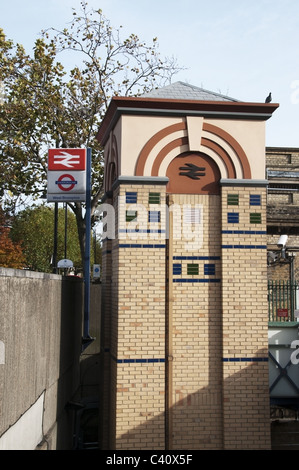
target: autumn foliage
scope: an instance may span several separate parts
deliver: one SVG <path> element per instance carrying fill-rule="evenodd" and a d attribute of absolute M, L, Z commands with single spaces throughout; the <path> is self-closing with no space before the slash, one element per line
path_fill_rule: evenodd
<path fill-rule="evenodd" d="M 139 96 L 152 90 L 170 83 L 172 76 L 180 70 L 174 58 L 160 57 L 157 38 L 153 38 L 148 45 L 134 34 L 125 36 L 120 27 L 115 29 L 100 10 L 89 9 L 87 2 L 82 1 L 78 13 L 73 8 L 73 16 L 67 27 L 60 30 L 52 27 L 36 39 L 32 53 L 28 54 L 21 44 L 16 44 L 7 37 L 0 27 L 0 82 L 2 94 L 0 105 L 0 142 L 1 146 L 0 165 L 0 198 L 7 191 L 15 198 L 31 196 L 33 200 L 43 198 L 46 192 L 47 174 L 47 149 L 52 148 L 92 148 L 92 181 L 91 216 L 92 226 L 96 221 L 96 210 L 103 195 L 103 150 L 96 138 L 99 127 L 110 103 L 112 96 Z M 68 206 L 75 215 L 79 239 L 82 262 L 84 263 L 86 227 L 84 203 L 69 201 Z M 59 61 L 67 58 L 68 62 L 66 67 Z"/>
<path fill-rule="evenodd" d="M 24 267 L 24 257 L 22 251 L 21 245 L 12 241 L 9 236 L 10 230 L 6 218 L 0 208 L 0 267 L 4 267 L 11 268 L 20 269 Z"/>

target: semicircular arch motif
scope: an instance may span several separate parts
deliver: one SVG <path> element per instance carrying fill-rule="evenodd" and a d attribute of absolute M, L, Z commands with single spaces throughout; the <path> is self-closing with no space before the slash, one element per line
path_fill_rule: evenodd
<path fill-rule="evenodd" d="M 110 191 L 114 182 L 117 178 L 119 174 L 118 161 L 118 155 L 117 142 L 115 136 L 113 135 L 112 137 L 111 148 L 108 154 L 107 160 L 105 164 L 105 172 L 104 176 L 105 186 L 105 192 L 106 192 Z"/>
<path fill-rule="evenodd" d="M 220 128 L 219 127 L 209 123 L 203 123 L 203 130 L 215 135 L 227 143 L 237 156 L 240 162 L 244 179 L 251 179 L 251 171 L 248 159 L 243 149 L 236 139 L 232 137 L 229 133 Z"/>
<path fill-rule="evenodd" d="M 238 159 L 242 173 L 239 177 L 246 179 L 251 179 L 251 171 L 247 156 L 239 143 L 227 132 L 215 125 L 208 123 L 203 123 L 203 130 L 206 136 L 202 137 L 200 151 L 204 153 L 207 148 L 207 154 L 213 158 L 214 155 L 220 158 L 226 170 L 222 177 L 234 179 L 238 177 L 238 173 L 233 156 Z M 144 176 L 144 172 L 147 161 L 157 144 L 162 142 L 162 140 L 180 131 L 187 131 L 187 123 L 183 121 L 164 128 L 155 134 L 145 145 L 140 153 L 136 164 L 135 173 L 136 176 Z M 163 161 L 177 148 L 179 155 L 188 144 L 188 136 L 178 137 L 174 136 L 173 140 L 167 142 L 158 152 L 153 161 L 151 168 L 151 176 L 158 176 Z M 221 141 L 226 144 L 221 146 Z"/>
<path fill-rule="evenodd" d="M 159 131 L 152 137 L 149 140 L 145 145 L 140 153 L 136 164 L 135 173 L 136 176 L 144 176 L 144 171 L 146 162 L 150 154 L 156 145 L 166 137 L 179 131 L 183 131 L 187 130 L 187 126 L 185 122 L 181 122 L 169 126 Z"/>

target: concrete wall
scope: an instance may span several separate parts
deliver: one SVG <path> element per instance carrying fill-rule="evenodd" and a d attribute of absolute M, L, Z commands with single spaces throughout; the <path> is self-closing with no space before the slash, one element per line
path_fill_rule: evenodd
<path fill-rule="evenodd" d="M 72 448 L 74 411 L 69 409 L 67 403 L 78 396 L 80 383 L 80 364 L 82 325 L 83 284 L 81 279 L 72 277 L 64 278 L 58 275 L 47 274 L 0 268 L 0 442 L 0 450 L 17 450 L 41 448 L 51 450 Z"/>

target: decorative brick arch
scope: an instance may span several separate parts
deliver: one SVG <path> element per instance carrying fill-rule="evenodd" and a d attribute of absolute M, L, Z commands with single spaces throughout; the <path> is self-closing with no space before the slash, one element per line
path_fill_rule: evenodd
<path fill-rule="evenodd" d="M 207 123 L 203 123 L 203 130 L 211 133 L 223 139 L 233 150 L 238 157 L 241 165 L 244 179 L 251 179 L 251 171 L 248 159 L 243 149 L 239 143 L 228 133 L 222 129 L 217 126 Z"/>
<path fill-rule="evenodd" d="M 246 155 L 240 144 L 228 133 L 222 129 L 214 125 L 207 123 L 203 123 L 203 130 L 211 136 L 209 137 L 203 137 L 201 141 L 201 151 L 204 152 L 205 147 L 209 151 L 215 154 L 220 158 L 226 169 L 227 177 L 234 179 L 237 173 L 234 161 L 229 153 L 220 143 L 213 140 L 213 135 L 223 140 L 237 157 L 240 163 L 242 174 L 242 178 L 247 179 L 251 179 L 251 169 Z M 136 164 L 135 173 L 136 176 L 144 176 L 144 171 L 146 163 L 155 146 L 165 138 L 180 131 L 187 131 L 187 125 L 185 121 L 180 122 L 167 127 L 156 133 L 146 144 L 141 151 Z M 158 176 L 160 167 L 163 161 L 169 154 L 177 148 L 177 156 L 188 149 L 188 136 L 184 136 L 175 138 L 166 144 L 156 155 L 151 168 L 151 176 Z"/>
<path fill-rule="evenodd" d="M 188 129 L 185 121 L 180 123 L 174 124 L 165 128 L 156 133 L 145 145 L 140 153 L 136 164 L 135 173 L 136 176 L 144 176 L 144 170 L 147 159 L 152 150 L 158 142 L 169 135 L 174 133 L 178 131 L 183 131 Z"/>
<path fill-rule="evenodd" d="M 166 175 L 169 179 L 166 189 L 167 193 L 180 194 L 220 194 L 220 186 L 219 182 L 221 178 L 220 170 L 215 162 L 211 157 L 199 152 L 185 152 L 172 159 L 167 168 Z"/>
<path fill-rule="evenodd" d="M 105 174 L 104 178 L 105 184 L 105 192 L 110 191 L 112 187 L 113 183 L 117 178 L 119 174 L 118 161 L 118 153 L 117 142 L 115 136 L 113 135 L 112 137 L 111 146 L 105 165 Z"/>

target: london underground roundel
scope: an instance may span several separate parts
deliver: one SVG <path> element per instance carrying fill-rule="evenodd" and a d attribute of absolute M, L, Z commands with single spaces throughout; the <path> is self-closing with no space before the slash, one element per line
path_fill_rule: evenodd
<path fill-rule="evenodd" d="M 60 190 L 65 191 L 70 191 L 75 188 L 76 184 L 78 183 L 75 179 L 73 175 L 69 174 L 62 174 L 64 175 L 60 175 L 60 176 L 56 182 L 57 185 Z"/>

